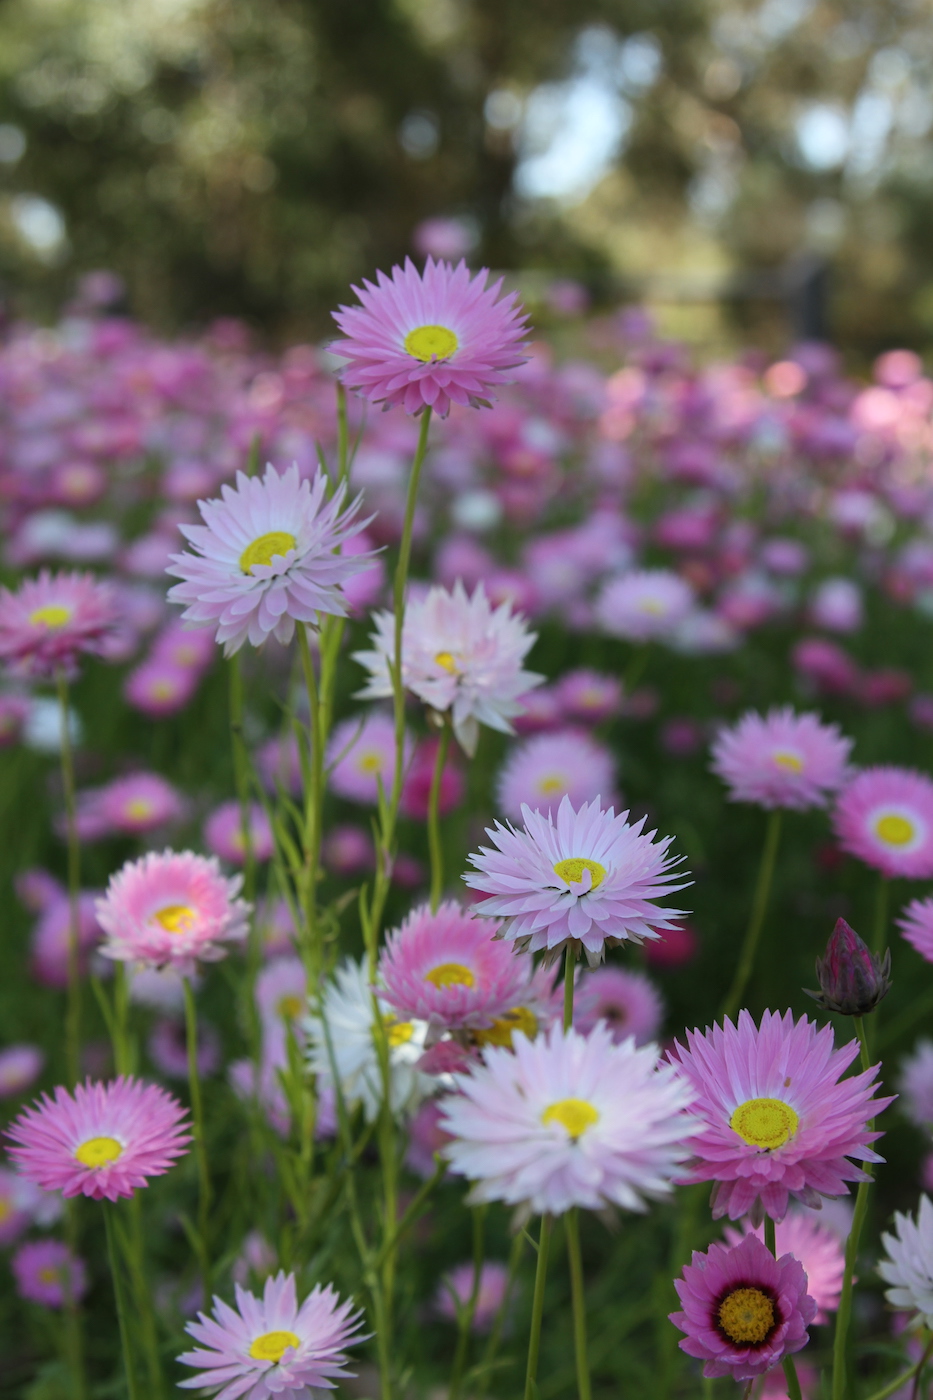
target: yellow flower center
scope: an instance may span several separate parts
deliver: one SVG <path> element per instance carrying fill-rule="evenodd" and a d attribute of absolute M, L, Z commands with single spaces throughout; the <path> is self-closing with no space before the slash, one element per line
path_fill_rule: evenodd
<path fill-rule="evenodd" d="M 470 987 L 475 986 L 475 978 L 471 969 L 460 963 L 444 963 L 433 968 L 425 974 L 424 980 L 431 983 L 438 988 L 460 985 Z"/>
<path fill-rule="evenodd" d="M 390 1017 L 385 1017 L 384 1022 L 389 1048 L 397 1048 L 411 1041 L 414 1033 L 414 1025 L 410 1022 L 398 1021 Z"/>
<path fill-rule="evenodd" d="M 273 531 L 262 535 L 250 543 L 240 556 L 239 565 L 244 574 L 250 575 L 255 565 L 269 566 L 275 556 L 284 557 L 288 550 L 296 548 L 296 538 L 290 533 L 283 531 Z"/>
<path fill-rule="evenodd" d="M 60 1274 L 57 1268 L 51 1266 L 47 1266 L 39 1269 L 39 1278 L 41 1282 L 48 1284 L 60 1283 Z"/>
<path fill-rule="evenodd" d="M 525 1007 L 518 1006 L 511 1009 L 502 1017 L 494 1021 L 491 1027 L 475 1032 L 475 1039 L 479 1045 L 493 1045 L 511 1049 L 513 1032 L 521 1031 L 530 1039 L 534 1039 L 538 1030 L 538 1020 L 532 1011 Z"/>
<path fill-rule="evenodd" d="M 125 812 L 127 816 L 135 820 L 143 820 L 150 816 L 153 810 L 152 804 L 149 800 L 142 798 L 136 798 L 130 800 L 126 805 Z"/>
<path fill-rule="evenodd" d="M 180 904 L 172 904 L 164 907 L 153 915 L 154 919 L 168 934 L 182 934 L 187 932 L 196 918 L 195 910 L 191 906 Z"/>
<path fill-rule="evenodd" d="M 450 674 L 456 674 L 458 670 L 456 660 L 450 652 L 442 651 L 436 654 L 434 658 L 435 663 L 441 667 Z"/>
<path fill-rule="evenodd" d="M 657 598 L 646 597 L 641 600 L 639 605 L 642 612 L 652 615 L 663 615 L 665 608 L 663 603 Z"/>
<path fill-rule="evenodd" d="M 566 1098 L 548 1106 L 541 1115 L 541 1123 L 548 1124 L 555 1121 L 561 1123 L 571 1138 L 576 1140 L 591 1126 L 598 1121 L 600 1114 L 589 1102 L 575 1098 Z"/>
<path fill-rule="evenodd" d="M 771 1098 L 756 1098 L 744 1102 L 737 1107 L 730 1118 L 730 1126 L 744 1142 L 763 1150 L 772 1150 L 781 1146 L 796 1133 L 799 1121 L 797 1113 L 786 1102 Z"/>
<path fill-rule="evenodd" d="M 908 844 L 914 837 L 914 826 L 908 819 L 898 814 L 888 814 L 875 821 L 875 832 L 881 841 L 887 844 L 899 847 Z"/>
<path fill-rule="evenodd" d="M 29 616 L 30 623 L 52 629 L 56 629 L 62 627 L 68 623 L 72 616 L 72 609 L 62 604 L 48 604 L 34 610 Z"/>
<path fill-rule="evenodd" d="M 775 1325 L 774 1307 L 770 1298 L 762 1291 L 753 1287 L 743 1287 L 734 1290 L 725 1297 L 719 1307 L 718 1314 L 719 1325 L 729 1340 L 738 1345 L 761 1344 Z"/>
<path fill-rule="evenodd" d="M 382 760 L 380 755 L 374 752 L 369 752 L 360 756 L 358 763 L 358 770 L 364 773 L 375 773 L 381 770 L 382 764 Z"/>
<path fill-rule="evenodd" d="M 801 773 L 805 767 L 803 761 L 797 754 L 787 751 L 778 751 L 772 754 L 772 760 L 775 766 L 789 772 Z"/>
<path fill-rule="evenodd" d="M 12 1207 L 8 1199 L 0 1197 L 0 1223 L 6 1220 L 12 1213 Z"/>
<path fill-rule="evenodd" d="M 440 325 L 424 325 L 414 329 L 407 334 L 404 343 L 406 351 L 415 358 L 423 362 L 447 359 L 457 351 L 459 343 L 456 334 L 448 328 Z"/>
<path fill-rule="evenodd" d="M 300 1347 L 300 1339 L 296 1334 L 290 1331 L 283 1330 L 264 1333 L 253 1340 L 249 1349 L 250 1358 L 278 1363 L 287 1349 Z"/>
<path fill-rule="evenodd" d="M 601 864 L 586 858 L 573 857 L 562 860 L 553 866 L 554 873 L 569 884 L 579 883 L 582 879 L 585 870 L 589 870 L 591 877 L 591 890 L 596 890 L 606 877 L 607 871 Z"/>
<path fill-rule="evenodd" d="M 302 1001 L 300 997 L 293 994 L 283 996 L 279 1001 L 278 1006 L 279 1015 L 285 1019 L 293 1019 L 297 1017 L 301 1014 L 303 1007 Z"/>
<path fill-rule="evenodd" d="M 122 1144 L 114 1138 L 107 1136 L 101 1136 L 89 1139 L 82 1143 L 75 1149 L 74 1156 L 83 1166 L 94 1168 L 102 1167 L 116 1160 L 121 1156 L 124 1149 Z"/>
<path fill-rule="evenodd" d="M 556 775 L 549 775 L 542 778 L 538 784 L 540 792 L 544 794 L 561 791 L 565 789 L 567 785 L 566 781 L 563 777 Z"/>

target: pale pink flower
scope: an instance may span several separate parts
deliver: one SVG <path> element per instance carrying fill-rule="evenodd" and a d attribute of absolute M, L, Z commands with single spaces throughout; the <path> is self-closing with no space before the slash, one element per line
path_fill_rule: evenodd
<path fill-rule="evenodd" d="M 50 573 L 44 569 L 37 579 L 25 579 L 15 593 L 5 588 L 0 589 L 0 656 L 15 674 L 44 680 L 58 673 L 72 678 L 77 672 L 77 659 L 80 654 L 100 654 L 118 621 L 110 588 L 87 573 Z"/>
<path fill-rule="evenodd" d="M 668 569 L 633 570 L 607 581 L 596 601 L 596 616 L 603 629 L 611 635 L 637 642 L 669 639 L 691 611 L 695 602 L 693 590 L 688 582 Z"/>
<path fill-rule="evenodd" d="M 853 742 L 842 736 L 836 726 L 823 723 L 815 713 L 796 714 L 789 706 L 771 709 L 765 717 L 750 710 L 734 725 L 720 729 L 712 746 L 712 770 L 728 785 L 730 801 L 755 803 L 767 809 L 784 808 L 798 810 L 825 806 L 829 796 L 841 787 L 848 775 L 847 765 Z"/>
<path fill-rule="evenodd" d="M 555 810 L 566 795 L 575 808 L 602 795 L 607 803 L 615 804 L 615 762 L 610 750 L 579 730 L 565 729 L 529 738 L 512 749 L 496 781 L 498 804 L 505 816 L 513 820 L 520 819 L 523 806 L 543 812 Z"/>

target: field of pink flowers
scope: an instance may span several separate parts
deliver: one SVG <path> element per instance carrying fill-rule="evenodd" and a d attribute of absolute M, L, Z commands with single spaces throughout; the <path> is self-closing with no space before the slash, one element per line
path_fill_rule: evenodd
<path fill-rule="evenodd" d="M 743 1400 L 920 1400 L 933 1375 L 933 951 L 933 383 L 912 351 L 890 351 L 857 383 L 824 344 L 702 365 L 633 309 L 575 326 L 576 358 L 561 357 L 486 276 L 428 260 L 348 292 L 331 344 L 263 352 L 234 320 L 170 343 L 109 309 L 113 279 L 95 273 L 52 328 L 10 324 L 0 340 L 0 507 L 5 521 L 0 599 L 0 867 L 5 915 L 1 947 L 0 1394 L 38 1400 L 163 1400 L 181 1387 L 226 1400 L 342 1396 L 383 1400 L 739 1397 Z"/>

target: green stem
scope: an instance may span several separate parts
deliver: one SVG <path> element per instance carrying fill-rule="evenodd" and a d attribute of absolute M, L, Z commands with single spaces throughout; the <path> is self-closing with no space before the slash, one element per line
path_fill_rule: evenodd
<path fill-rule="evenodd" d="M 310 786 L 305 798 L 304 857 L 304 905 L 306 929 L 304 952 L 311 994 L 316 992 L 323 964 L 323 952 L 318 935 L 317 900 L 321 845 L 324 780 L 322 718 L 320 692 L 305 625 L 299 623 L 298 632 L 299 647 L 309 703 L 310 717 L 311 757 Z"/>
<path fill-rule="evenodd" d="M 73 1087 L 80 1075 L 80 1056 L 82 1009 L 82 987 L 80 969 L 80 848 L 76 819 L 74 763 L 69 724 L 69 692 L 67 678 L 60 671 L 56 678 L 60 725 L 60 758 L 65 807 L 66 824 L 69 913 L 67 960 L 68 977 L 65 1034 L 68 1086 Z"/>
<path fill-rule="evenodd" d="M 338 467 L 338 485 L 347 480 L 349 469 L 347 399 L 345 386 L 338 380 L 337 387 Z"/>
<path fill-rule="evenodd" d="M 836 1319 L 833 1349 L 833 1360 L 831 1400 L 845 1400 L 847 1385 L 847 1340 L 852 1308 L 853 1279 L 858 1253 L 859 1242 L 867 1211 L 870 1180 L 859 1182 L 851 1231 L 846 1246 L 843 1282 Z M 854 1021 L 860 1044 L 862 1070 L 869 1069 L 869 1057 L 863 1018 L 855 1017 Z M 870 1178 L 871 1165 L 865 1163 L 865 1169 Z M 868 1126 L 869 1132 L 873 1131 L 874 1123 L 873 1119 Z"/>
<path fill-rule="evenodd" d="M 871 1395 L 867 1400 L 886 1400 L 918 1374 L 923 1361 L 918 1361 L 914 1366 Z"/>
<path fill-rule="evenodd" d="M 788 1392 L 788 1400 L 802 1400 L 802 1392 L 794 1360 L 791 1355 L 786 1355 L 783 1359 L 783 1366 Z"/>
<path fill-rule="evenodd" d="M 563 1028 L 565 1033 L 571 1029 L 573 1021 L 575 957 L 572 941 L 568 939 L 565 950 L 564 979 L 563 1019 Z"/>
<path fill-rule="evenodd" d="M 776 1242 L 776 1228 L 774 1220 L 770 1216 L 766 1216 L 764 1223 L 764 1237 L 765 1245 L 773 1256 L 777 1257 Z"/>
<path fill-rule="evenodd" d="M 488 1379 L 500 1344 L 509 1306 L 525 1243 L 524 1233 L 520 1230 L 514 1235 L 510 1256 L 506 1285 L 502 1301 L 496 1314 L 482 1361 L 478 1395 L 477 1400 L 482 1400 L 488 1389 Z"/>
<path fill-rule="evenodd" d="M 85 1400 L 86 1390 L 83 1337 L 80 1307 L 68 1291 L 64 1308 L 64 1329 L 65 1351 L 72 1390 L 73 1400 Z"/>
<path fill-rule="evenodd" d="M 872 950 L 876 955 L 881 956 L 885 949 L 888 918 L 888 910 L 890 883 L 885 876 L 879 874 L 875 897 L 874 927 L 873 931 Z"/>
<path fill-rule="evenodd" d="M 113 1284 L 121 1343 L 129 1400 L 138 1400 L 135 1369 L 131 1345 L 125 1295 L 115 1236 L 115 1222 L 112 1214 L 115 1207 L 105 1200 L 102 1204 L 104 1218 L 108 1255 Z"/>
<path fill-rule="evenodd" d="M 486 1207 L 482 1205 L 473 1209 L 473 1276 L 470 1296 L 466 1304 L 458 1311 L 458 1339 L 448 1392 L 447 1400 L 459 1400 L 464 1368 L 467 1356 L 470 1335 L 480 1290 L 484 1257 L 484 1224 Z"/>
<path fill-rule="evenodd" d="M 551 1230 L 551 1218 L 547 1215 L 542 1215 L 541 1220 L 529 1342 L 524 1400 L 536 1400 L 536 1384 L 545 1296 L 545 1289 Z"/>
<path fill-rule="evenodd" d="M 752 909 L 735 975 L 721 1012 L 722 1017 L 734 1018 L 740 1006 L 754 963 L 758 943 L 765 918 L 772 885 L 780 839 L 782 811 L 776 808 L 769 815 L 766 833 Z"/>
<path fill-rule="evenodd" d="M 151 1301 L 152 1296 L 145 1270 L 140 1198 L 137 1192 L 129 1202 L 130 1225 L 128 1239 L 128 1260 L 132 1277 L 137 1311 L 140 1318 L 143 1344 L 149 1381 L 149 1400 L 160 1400 L 164 1393 L 164 1384 L 156 1323 Z"/>
<path fill-rule="evenodd" d="M 239 804 L 244 855 L 244 897 L 252 903 L 255 891 L 255 857 L 251 827 L 249 774 L 249 761 L 243 730 L 243 713 L 244 707 L 241 663 L 242 653 L 238 652 L 230 659 L 229 674 L 229 705 L 235 784 Z"/>
<path fill-rule="evenodd" d="M 587 1348 L 586 1315 L 585 1293 L 579 1232 L 579 1216 L 577 1207 L 572 1207 L 565 1217 L 565 1230 L 570 1271 L 576 1367 L 579 1400 L 591 1400 L 591 1387 Z"/>
<path fill-rule="evenodd" d="M 195 1002 L 190 980 L 183 978 L 189 1084 L 192 1112 L 192 1126 L 199 1181 L 198 1214 L 198 1227 L 197 1231 L 199 1263 L 201 1269 L 204 1309 L 208 1309 L 210 1302 L 210 1258 L 208 1238 L 211 1186 L 205 1136 L 200 1082 L 197 1059 L 197 1016 Z"/>
<path fill-rule="evenodd" d="M 443 774 L 449 746 L 450 729 L 446 720 L 440 734 L 430 790 L 428 814 L 428 831 L 431 867 L 431 905 L 432 913 L 436 913 L 442 896 L 444 875 L 443 864 L 443 850 L 439 827 L 439 798 Z"/>

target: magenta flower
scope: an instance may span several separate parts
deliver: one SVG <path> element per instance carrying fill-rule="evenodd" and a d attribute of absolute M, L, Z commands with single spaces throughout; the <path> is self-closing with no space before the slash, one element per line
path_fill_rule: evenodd
<path fill-rule="evenodd" d="M 836 726 L 822 723 L 815 713 L 796 714 L 787 706 L 780 709 L 774 708 L 765 716 L 749 711 L 734 725 L 720 730 L 712 746 L 712 770 L 728 785 L 730 801 L 754 803 L 767 809 L 784 808 L 798 810 L 826 806 L 827 798 L 845 782 L 852 741 L 842 736 Z"/>
<path fill-rule="evenodd" d="M 246 856 L 246 843 L 243 830 L 243 815 L 240 803 L 234 799 L 221 804 L 210 813 L 204 825 L 204 841 L 213 854 L 233 864 L 244 865 Z M 274 849 L 273 832 L 264 808 L 255 801 L 248 806 L 248 828 L 253 859 L 261 862 L 270 859 Z"/>
<path fill-rule="evenodd" d="M 9 1152 L 24 1176 L 46 1191 L 60 1190 L 66 1199 L 81 1194 L 96 1199 L 117 1200 L 148 1184 L 148 1177 L 163 1175 L 186 1150 L 191 1138 L 184 1125 L 185 1111 L 174 1098 L 158 1086 L 123 1076 L 107 1084 L 89 1081 L 75 1087 L 73 1095 L 59 1085 L 51 1098 L 44 1094 L 33 1107 L 24 1110 L 5 1133 L 15 1144 Z"/>
<path fill-rule="evenodd" d="M 317 1286 L 298 1307 L 294 1274 L 279 1273 L 266 1279 L 262 1300 L 235 1284 L 236 1310 L 215 1296 L 213 1317 L 198 1313 L 198 1322 L 189 1322 L 185 1328 L 200 1346 L 178 1357 L 180 1362 L 201 1372 L 178 1383 L 182 1388 L 201 1389 L 229 1400 L 248 1395 L 249 1400 L 306 1400 L 316 1389 L 332 1390 L 334 1380 L 353 1374 L 346 1370 L 345 1346 L 360 1341 L 361 1313 L 353 1311 L 352 1302 L 341 1302 L 333 1288 Z"/>
<path fill-rule="evenodd" d="M 582 973 L 575 988 L 574 1005 L 574 1024 L 581 1034 L 587 1034 L 599 1023 L 604 1023 L 616 1043 L 632 1036 L 638 1046 L 655 1039 L 662 1022 L 664 1010 L 662 999 L 655 985 L 644 974 L 613 966 L 606 966 Z"/>
<path fill-rule="evenodd" d="M 802 1016 L 795 1024 L 792 1013 L 764 1012 L 759 1030 L 746 1010 L 740 1011 L 737 1028 L 727 1017 L 722 1027 L 687 1033 L 688 1049 L 676 1042 L 670 1058 L 696 1092 L 695 1110 L 704 1124 L 688 1143 L 694 1158 L 684 1177 L 690 1181 L 714 1181 L 713 1215 L 736 1219 L 750 1212 L 783 1220 L 790 1196 L 817 1207 L 822 1197 L 848 1194 L 846 1182 L 866 1180 L 866 1174 L 849 1159 L 875 1163 L 884 1160 L 868 1146 L 882 1135 L 870 1129 L 870 1121 L 894 1100 L 873 1097 L 879 1067 L 839 1080 L 860 1052 L 857 1039 L 835 1049 L 832 1026 L 820 1028 Z"/>
<path fill-rule="evenodd" d="M 687 1354 L 704 1362 L 703 1375 L 709 1378 L 729 1375 L 739 1383 L 763 1374 L 787 1356 L 802 1350 L 809 1340 L 807 1329 L 816 1312 L 817 1305 L 807 1291 L 807 1277 L 800 1262 L 788 1253 L 777 1260 L 753 1233 L 731 1248 L 714 1242 L 705 1254 L 696 1251 L 675 1285 L 683 1310 L 670 1314 L 670 1320 L 686 1335 L 679 1345 Z"/>
<path fill-rule="evenodd" d="M 513 748 L 498 776 L 497 783 L 498 804 L 504 814 L 512 820 L 520 819 L 523 806 L 542 812 L 555 811 L 565 795 L 576 808 L 603 795 L 607 803 L 615 803 L 616 763 L 609 750 L 579 730 L 566 729 L 532 737 Z"/>
<path fill-rule="evenodd" d="M 838 1308 L 842 1286 L 845 1260 L 845 1242 L 835 1230 L 822 1223 L 819 1216 L 812 1211 L 791 1207 L 784 1220 L 775 1226 L 775 1241 L 777 1256 L 791 1255 L 800 1261 L 807 1276 L 807 1290 L 818 1307 L 813 1319 L 815 1325 L 829 1322 L 829 1315 Z M 724 1231 L 727 1243 L 733 1246 L 739 1245 L 747 1234 L 754 1233 L 762 1240 L 763 1228 L 754 1229 L 746 1218 L 741 1231 L 729 1226 Z"/>
<path fill-rule="evenodd" d="M 408 258 L 403 268 L 394 266 L 390 278 L 378 271 L 376 285 L 364 280 L 362 288 L 352 287 L 362 305 L 341 308 L 332 315 L 346 338 L 333 341 L 330 350 L 349 361 L 341 373 L 344 383 L 370 401 L 402 406 L 411 415 L 430 407 L 444 418 L 452 402 L 475 407 L 486 406 L 495 398 L 494 388 L 508 381 L 505 372 L 524 363 L 527 322 L 514 293 L 500 298 L 501 280 L 487 288 L 488 270 L 484 269 L 472 277 L 463 260 L 456 266 L 428 259 L 422 276 Z"/>
<path fill-rule="evenodd" d="M 189 1073 L 186 1029 L 183 1021 L 171 1018 L 161 1018 L 154 1022 L 147 1040 L 147 1050 L 151 1061 L 162 1076 L 186 1081 Z M 220 1038 L 214 1027 L 200 1017 L 197 1026 L 197 1065 L 199 1074 L 203 1079 L 217 1073 L 221 1063 L 222 1049 Z"/>
<path fill-rule="evenodd" d="M 25 579 L 15 593 L 5 588 L 0 589 L 0 659 L 5 660 L 15 674 L 36 679 L 46 679 L 60 672 L 71 678 L 77 673 L 77 659 L 80 654 L 100 654 L 117 622 L 115 606 L 110 589 L 89 574 L 76 572 L 51 574 L 44 569 L 37 579 Z"/>
<path fill-rule="evenodd" d="M 927 879 L 933 876 L 933 781 L 917 771 L 889 766 L 878 766 L 862 770 L 839 793 L 832 816 L 835 834 L 841 848 L 888 877 Z"/>
<path fill-rule="evenodd" d="M 170 966 L 183 976 L 192 976 L 198 962 L 216 961 L 226 956 L 229 944 L 245 940 L 250 906 L 237 897 L 243 877 L 226 878 L 221 874 L 217 860 L 187 852 L 177 853 L 167 850 L 161 854 L 151 853 L 135 862 L 128 862 L 112 877 L 105 896 L 97 902 L 97 918 L 106 936 L 100 952 L 117 961 L 143 963 L 156 968 Z"/>
<path fill-rule="evenodd" d="M 166 780 L 156 773 L 138 772 L 115 780 L 101 788 L 80 793 L 77 802 L 77 827 L 83 840 L 94 840 L 114 834 L 137 835 L 147 833 L 180 817 L 183 811 L 183 803 L 180 793 Z"/>
<path fill-rule="evenodd" d="M 482 1264 L 471 1327 L 474 1332 L 481 1333 L 488 1332 L 506 1300 L 509 1278 L 509 1269 L 502 1262 L 487 1260 Z M 458 1314 L 468 1307 L 474 1288 L 475 1271 L 472 1261 L 456 1266 L 443 1276 L 435 1297 L 434 1308 L 437 1314 L 451 1321 L 457 1321 Z"/>
<path fill-rule="evenodd" d="M 327 747 L 326 756 L 330 786 L 335 793 L 353 802 L 376 805 L 380 781 L 384 793 L 388 796 L 392 787 L 395 763 L 395 726 L 392 717 L 380 711 L 372 711 L 368 714 L 346 719 L 335 727 Z M 410 736 L 405 734 L 403 763 L 406 767 L 411 757 L 412 744 Z"/>
<path fill-rule="evenodd" d="M 613 676 L 583 668 L 566 673 L 556 685 L 557 696 L 565 716 L 571 720 L 585 723 L 598 724 L 618 714 L 622 707 L 623 689 L 619 680 Z"/>
<path fill-rule="evenodd" d="M 928 962 L 933 962 L 933 898 L 913 899 L 904 909 L 896 922 L 905 940 Z"/>
<path fill-rule="evenodd" d="M 526 960 L 516 956 L 509 946 L 494 939 L 498 926 L 474 917 L 452 901 L 446 901 L 433 914 L 427 904 L 416 908 L 396 931 L 390 934 L 379 960 L 380 995 L 395 1008 L 401 1021 L 420 1020 L 448 1028 L 486 1028 L 519 1002 L 527 990 L 530 969 Z"/>
<path fill-rule="evenodd" d="M 40 1073 L 45 1063 L 45 1054 L 39 1047 L 30 1043 L 23 1043 L 8 1046 L 0 1051 L 0 1099 L 18 1095 L 30 1087 Z"/>
<path fill-rule="evenodd" d="M 479 854 L 468 857 L 475 870 L 462 876 L 467 885 L 487 896 L 476 904 L 478 912 L 506 920 L 502 935 L 533 951 L 556 952 L 570 939 L 580 941 L 592 965 L 602 960 L 605 948 L 624 941 L 640 943 L 675 925 L 681 911 L 664 909 L 654 902 L 662 896 L 683 889 L 689 883 L 670 871 L 677 862 L 667 855 L 673 837 L 654 842 L 655 833 L 643 834 L 645 817 L 632 827 L 626 813 L 616 816 L 612 808 L 603 812 L 597 800 L 576 810 L 565 796 L 555 819 L 524 807 L 522 813 L 525 825 L 521 831 L 499 824 L 486 831 L 497 849 L 481 847 Z"/>
<path fill-rule="evenodd" d="M 127 703 L 152 719 L 159 719 L 177 713 L 185 707 L 197 688 L 198 674 L 190 668 L 184 669 L 158 658 L 152 658 L 145 661 L 128 674 L 124 683 L 123 693 Z"/>
<path fill-rule="evenodd" d="M 315 624 L 320 613 L 346 616 L 348 609 L 341 587 L 344 581 L 369 567 L 370 556 L 340 554 L 342 543 L 361 530 L 366 522 L 356 521 L 362 497 L 343 510 L 346 488 L 342 484 L 327 501 L 328 480 L 319 469 L 312 484 L 301 480 L 296 465 L 281 475 L 269 464 L 262 479 L 238 473 L 236 489 L 223 485 L 220 499 L 198 502 L 204 525 L 179 527 L 195 551 L 172 555 L 167 572 L 183 580 L 168 591 L 170 601 L 188 605 L 182 618 L 195 626 L 216 626 L 216 639 L 229 657 L 248 641 L 258 648 L 271 634 L 286 645 L 294 635 L 295 622 Z"/>
<path fill-rule="evenodd" d="M 78 1303 L 87 1291 L 87 1276 L 84 1262 L 59 1241 L 49 1240 L 25 1243 L 12 1257 L 11 1266 L 19 1296 L 46 1307 L 59 1308 L 69 1302 Z"/>

